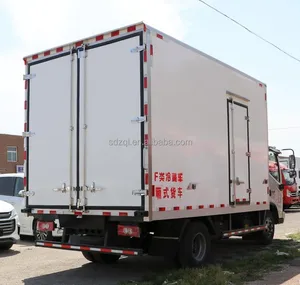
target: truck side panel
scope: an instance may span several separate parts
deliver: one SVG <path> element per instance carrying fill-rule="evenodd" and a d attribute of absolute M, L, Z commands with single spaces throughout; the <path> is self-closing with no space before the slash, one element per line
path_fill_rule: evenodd
<path fill-rule="evenodd" d="M 151 72 L 151 103 L 150 110 L 152 129 L 151 137 L 152 147 L 152 183 L 154 187 L 153 196 L 153 219 L 175 218 L 223 213 L 251 211 L 268 208 L 267 184 L 263 184 L 264 179 L 268 179 L 268 155 L 267 122 L 265 94 L 265 87 L 259 82 L 247 77 L 168 37 L 159 35 L 154 32 L 152 37 L 153 51 L 153 66 Z M 234 180 L 232 168 L 232 146 L 230 142 L 230 121 L 227 100 L 233 100 L 235 110 L 240 103 L 247 107 L 249 115 L 249 133 L 247 133 L 247 112 L 239 114 L 240 122 L 235 127 L 245 127 L 244 132 L 241 128 L 235 135 L 236 159 L 236 172 L 242 183 L 236 187 L 236 200 L 234 205 L 230 205 L 234 199 L 230 180 Z M 247 137 L 249 137 L 249 155 L 247 143 Z M 235 204 L 240 201 L 245 202 L 240 205 Z M 247 192 L 250 183 L 251 190 Z"/>

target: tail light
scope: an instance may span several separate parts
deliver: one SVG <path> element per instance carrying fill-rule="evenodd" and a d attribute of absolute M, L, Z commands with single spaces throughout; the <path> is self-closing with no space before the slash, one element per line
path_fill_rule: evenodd
<path fill-rule="evenodd" d="M 140 228 L 137 226 L 118 225 L 118 235 L 121 236 L 140 237 Z"/>
<path fill-rule="evenodd" d="M 43 232 L 44 231 L 53 231 L 54 229 L 54 222 L 46 222 L 38 221 L 37 224 L 37 228 L 38 230 Z"/>

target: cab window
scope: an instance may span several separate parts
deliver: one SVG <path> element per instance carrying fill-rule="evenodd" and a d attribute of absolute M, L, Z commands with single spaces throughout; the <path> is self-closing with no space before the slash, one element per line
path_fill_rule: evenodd
<path fill-rule="evenodd" d="M 0 195 L 9 196 L 14 196 L 15 182 L 15 177 L 1 177 L 0 180 Z"/>

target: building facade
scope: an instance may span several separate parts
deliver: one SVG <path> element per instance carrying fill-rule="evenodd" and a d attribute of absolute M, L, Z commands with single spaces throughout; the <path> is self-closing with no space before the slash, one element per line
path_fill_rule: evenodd
<path fill-rule="evenodd" d="M 24 154 L 24 138 L 21 136 L 16 135 L 0 134 L 0 173 L 10 173 L 23 172 Z"/>

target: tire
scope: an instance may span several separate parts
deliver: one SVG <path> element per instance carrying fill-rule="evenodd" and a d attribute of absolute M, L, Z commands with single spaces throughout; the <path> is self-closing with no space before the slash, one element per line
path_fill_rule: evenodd
<path fill-rule="evenodd" d="M 89 261 L 95 263 L 107 264 L 111 264 L 115 263 L 120 259 L 120 255 L 115 255 L 105 254 L 97 252 L 94 252 L 82 251 L 83 256 Z"/>
<path fill-rule="evenodd" d="M 42 232 L 37 230 L 37 222 L 35 219 L 33 226 L 34 239 L 40 241 L 52 241 L 53 239 L 52 232 Z"/>
<path fill-rule="evenodd" d="M 255 243 L 263 245 L 268 245 L 272 243 L 274 236 L 275 231 L 275 227 L 274 218 L 271 211 L 267 211 L 266 216 L 264 221 L 264 225 L 267 225 L 268 227 L 266 230 L 252 233 L 245 235 L 241 236 L 244 241 L 255 241 Z"/>
<path fill-rule="evenodd" d="M 13 243 L 7 243 L 3 244 L 0 244 L 0 250 L 7 250 L 11 249 L 11 248 L 13 245 Z"/>
<path fill-rule="evenodd" d="M 265 218 L 264 223 L 267 227 L 264 231 L 257 232 L 256 235 L 256 241 L 260 244 L 264 245 L 268 245 L 272 243 L 274 236 L 275 231 L 275 227 L 274 218 L 271 212 L 272 211 L 267 211 L 266 214 Z"/>
<path fill-rule="evenodd" d="M 181 267 L 196 267 L 203 264 L 207 259 L 210 253 L 211 247 L 211 238 L 207 228 L 202 222 L 193 222 L 188 224 L 186 228 L 183 236 L 180 241 L 178 253 L 177 257 L 178 265 Z"/>

